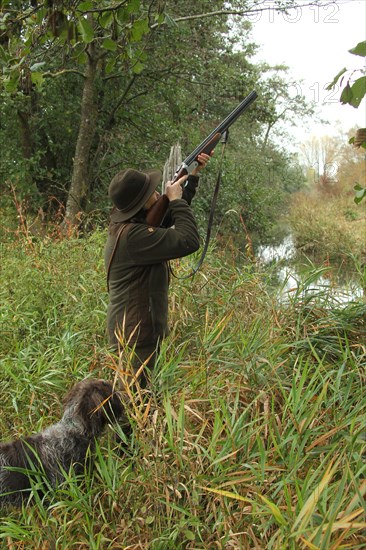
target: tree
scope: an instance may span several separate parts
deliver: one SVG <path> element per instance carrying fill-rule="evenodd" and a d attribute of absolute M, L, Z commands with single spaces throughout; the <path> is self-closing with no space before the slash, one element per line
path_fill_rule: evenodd
<path fill-rule="evenodd" d="M 299 119 L 303 119 L 314 115 L 314 105 L 307 102 L 305 98 L 301 93 L 301 89 L 299 83 L 290 78 L 287 66 L 279 66 L 271 67 L 267 65 L 262 65 L 260 69 L 263 75 L 264 83 L 261 96 L 261 118 L 264 128 L 264 135 L 262 147 L 262 152 L 265 152 L 274 129 L 280 137 L 283 137 L 281 123 L 288 120 L 293 126 L 297 124 Z"/>
<path fill-rule="evenodd" d="M 119 2 L 95 1 L 76 2 L 56 0 L 40 4 L 36 3 L 5 1 L 2 15 L 1 54 L 4 74 L 3 83 L 6 92 L 13 94 L 22 93 L 34 98 L 36 89 L 43 89 L 45 78 L 57 78 L 74 73 L 82 79 L 81 90 L 79 125 L 76 141 L 71 181 L 66 206 L 65 223 L 74 224 L 78 222 L 78 213 L 83 210 L 90 186 L 90 154 L 96 130 L 98 109 L 97 90 L 97 79 L 111 72 L 117 65 L 132 74 L 139 74 L 143 67 L 143 45 L 153 22 L 160 22 L 160 2 L 153 0 L 144 7 L 139 0 L 123 0 Z M 19 117 L 24 126 L 23 136 L 30 133 L 26 127 L 27 116 Z M 27 154 L 31 152 L 31 136 L 26 139 L 28 145 Z"/>
<path fill-rule="evenodd" d="M 255 82 L 258 76 L 248 62 L 243 75 L 237 75 L 229 87 L 223 64 L 227 58 L 234 67 L 230 49 L 229 27 L 233 18 L 244 20 L 248 15 L 268 9 L 288 10 L 299 4 L 294 0 L 277 0 L 270 5 L 262 0 L 233 0 L 222 5 L 220 0 L 212 0 L 209 12 L 203 0 L 180 3 L 158 0 L 47 0 L 43 3 L 23 0 L 3 0 L 0 24 L 0 58 L 3 71 L 2 82 L 4 103 L 17 105 L 19 125 L 22 137 L 24 163 L 38 191 L 51 179 L 55 186 L 64 188 L 62 200 L 66 203 L 65 224 L 77 225 L 100 174 L 100 163 L 114 150 L 109 141 L 116 138 L 123 140 L 122 149 L 132 157 L 137 145 L 128 146 L 125 135 L 116 127 L 121 121 L 139 131 L 134 117 L 140 118 L 142 97 L 155 125 L 150 131 L 155 137 L 158 129 L 167 135 L 166 149 L 187 127 L 192 128 L 209 113 L 218 114 L 217 103 L 222 95 L 226 102 L 236 99 L 244 82 Z M 151 153 L 147 145 L 138 148 L 139 160 L 161 151 L 161 146 L 155 141 Z M 55 129 L 46 123 L 57 111 L 61 120 Z M 158 110 L 152 111 L 152 90 L 161 101 Z M 67 139 L 58 128 L 65 117 L 67 124 Z M 316 0 L 306 5 L 329 5 L 333 0 Z M 61 139 L 67 152 L 63 159 L 57 149 Z M 176 130 L 169 129 L 169 119 L 164 117 L 170 110 Z M 72 87 L 74 91 L 73 101 L 65 99 L 65 91 Z M 243 38 L 248 31 L 248 23 L 239 28 Z M 140 130 L 141 141 L 147 137 L 145 132 Z M 246 44 L 248 56 L 253 46 Z M 52 135 L 59 138 L 56 142 L 48 138 Z M 41 175 L 38 168 L 41 160 L 43 166 Z M 70 157 L 73 165 L 69 170 Z"/>
<path fill-rule="evenodd" d="M 326 135 L 321 137 L 313 137 L 302 145 L 301 150 L 305 161 L 308 174 L 312 174 L 313 181 L 309 183 L 315 183 L 321 190 L 330 190 L 337 180 L 340 159 L 339 159 L 342 147 L 342 142 L 338 139 Z"/>

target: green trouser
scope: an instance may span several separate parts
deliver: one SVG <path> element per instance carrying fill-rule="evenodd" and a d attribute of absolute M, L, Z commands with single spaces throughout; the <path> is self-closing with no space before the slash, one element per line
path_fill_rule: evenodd
<path fill-rule="evenodd" d="M 145 388 L 150 379 L 152 371 L 153 371 L 156 363 L 157 356 L 159 352 L 159 343 L 144 345 L 137 345 L 134 349 L 132 361 L 132 366 L 136 374 L 143 364 L 143 369 L 139 376 L 139 381 L 141 388 Z"/>
<path fill-rule="evenodd" d="M 138 379 L 138 384 L 141 389 L 145 389 L 151 380 L 151 374 L 154 368 L 159 350 L 159 341 L 158 343 L 141 346 L 135 346 L 133 350 L 128 349 L 128 356 L 131 357 L 131 353 L 133 353 L 132 359 L 130 359 L 134 373 L 136 374 L 140 369 L 143 364 L 143 368 L 139 374 Z M 131 437 L 132 429 L 130 425 L 124 425 L 122 428 L 124 433 L 127 438 Z M 125 451 L 128 446 L 117 435 L 116 440 L 120 447 L 121 451 Z M 144 397 L 142 397 L 143 401 Z"/>
<path fill-rule="evenodd" d="M 160 348 L 160 343 L 159 340 L 157 342 L 145 345 L 135 345 L 132 347 L 126 345 L 121 348 L 113 347 L 113 352 L 120 356 L 119 362 L 121 368 L 125 375 L 128 368 L 130 371 L 130 375 L 139 373 L 138 378 L 139 384 L 142 389 L 146 388 L 147 384 L 151 377 L 151 374 L 154 369 Z"/>

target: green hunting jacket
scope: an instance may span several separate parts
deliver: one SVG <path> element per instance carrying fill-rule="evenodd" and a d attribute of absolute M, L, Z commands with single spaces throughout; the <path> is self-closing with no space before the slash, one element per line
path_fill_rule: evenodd
<path fill-rule="evenodd" d="M 117 349 L 118 343 L 115 332 L 121 331 L 124 341 L 130 344 L 142 345 L 153 344 L 168 334 L 168 299 L 169 277 L 168 260 L 188 255 L 199 249 L 199 237 L 195 220 L 191 209 L 185 199 L 177 199 L 170 202 L 169 211 L 170 222 L 175 227 L 151 227 L 144 223 L 126 222 L 110 264 L 110 260 L 116 241 L 116 235 L 109 235 L 105 248 L 105 263 L 107 274 L 109 265 L 109 302 L 107 314 L 107 329 L 109 343 Z"/>

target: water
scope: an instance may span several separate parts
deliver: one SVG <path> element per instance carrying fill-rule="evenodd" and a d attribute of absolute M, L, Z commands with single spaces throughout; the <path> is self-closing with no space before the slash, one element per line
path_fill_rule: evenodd
<path fill-rule="evenodd" d="M 320 266 L 316 267 L 304 256 L 299 260 L 292 236 L 288 235 L 279 245 L 259 246 L 256 252 L 257 261 L 261 267 L 273 268 L 278 281 L 281 300 L 285 301 L 296 295 L 320 294 L 326 299 L 343 305 L 363 297 L 363 290 L 355 278 L 355 274 L 346 273 L 335 266 Z M 308 272 L 311 265 L 312 273 Z"/>

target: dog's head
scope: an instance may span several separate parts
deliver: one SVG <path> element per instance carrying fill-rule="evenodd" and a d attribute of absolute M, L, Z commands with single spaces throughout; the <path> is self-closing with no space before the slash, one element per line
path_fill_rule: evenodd
<path fill-rule="evenodd" d="M 125 409 L 122 399 L 122 395 L 118 392 L 113 390 L 113 386 L 110 382 L 100 379 L 86 379 L 74 385 L 63 400 L 65 408 L 65 415 L 77 419 L 82 422 L 86 431 L 93 435 L 98 435 L 107 423 L 120 419 L 125 415 Z"/>

